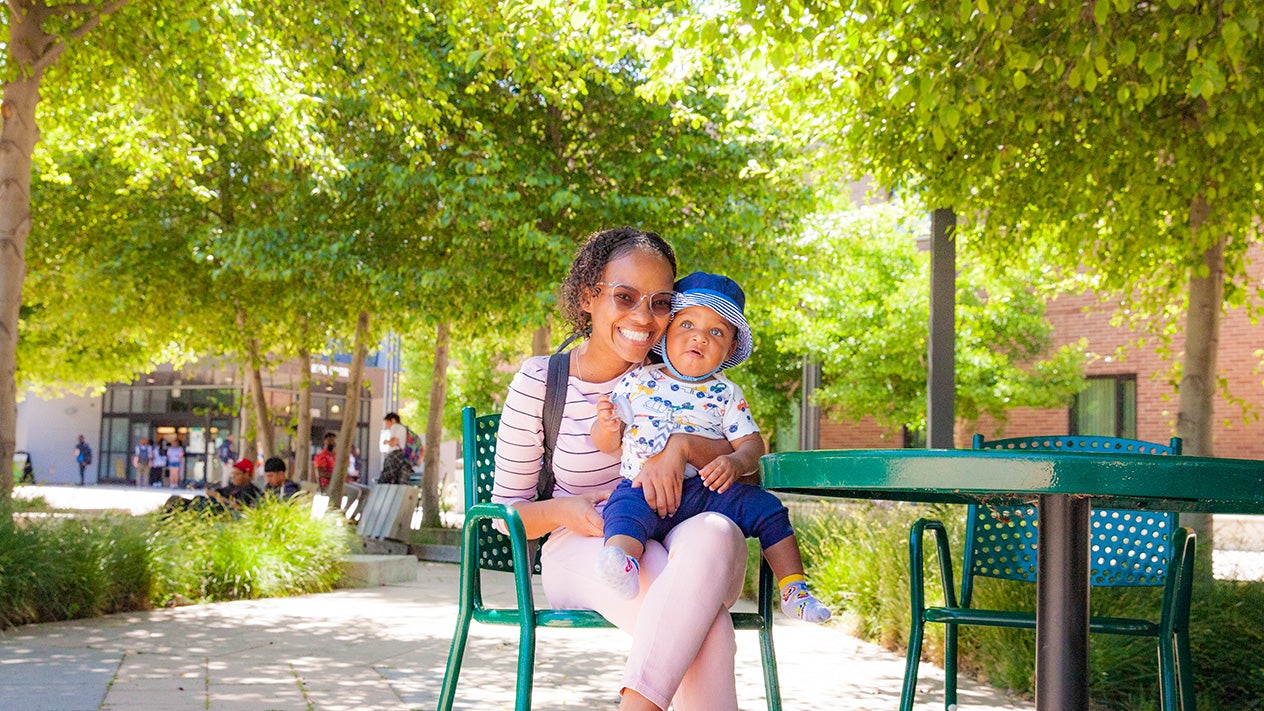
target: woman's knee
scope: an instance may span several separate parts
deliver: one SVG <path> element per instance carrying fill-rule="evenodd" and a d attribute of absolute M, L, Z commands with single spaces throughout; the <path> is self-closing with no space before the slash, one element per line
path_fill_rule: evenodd
<path fill-rule="evenodd" d="M 682 553 L 702 554 L 721 557 L 745 557 L 745 539 L 741 531 L 733 521 L 721 514 L 710 512 L 704 512 L 677 526 L 669 536 L 668 546 L 674 556 L 678 550 Z"/>
<path fill-rule="evenodd" d="M 698 515 L 676 527 L 668 537 L 669 556 L 673 560 L 678 559 L 702 579 L 727 580 L 725 597 L 731 604 L 740 593 L 745 573 L 747 550 L 744 536 L 736 524 L 723 515 L 708 512 Z"/>

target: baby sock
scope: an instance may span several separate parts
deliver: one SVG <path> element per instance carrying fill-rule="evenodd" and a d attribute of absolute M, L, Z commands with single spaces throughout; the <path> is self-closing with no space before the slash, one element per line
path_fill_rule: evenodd
<path fill-rule="evenodd" d="M 831 611 L 808 591 L 804 576 L 795 574 L 785 577 L 779 583 L 781 589 L 782 605 L 783 611 L 786 615 L 814 623 L 823 623 L 831 617 Z"/>
<path fill-rule="evenodd" d="M 617 594 L 626 599 L 635 598 L 639 592 L 639 564 L 636 558 L 626 555 L 623 550 L 615 546 L 604 546 L 596 558 L 596 570 L 600 579 L 611 587 Z"/>

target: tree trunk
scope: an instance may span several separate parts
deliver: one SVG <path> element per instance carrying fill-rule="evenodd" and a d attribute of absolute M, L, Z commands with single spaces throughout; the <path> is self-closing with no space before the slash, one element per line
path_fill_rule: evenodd
<path fill-rule="evenodd" d="M 547 322 L 533 331 L 532 338 L 532 356 L 551 355 L 551 343 L 550 345 L 551 331 L 550 324 Z"/>
<path fill-rule="evenodd" d="M 259 446 L 258 452 L 263 459 L 276 455 L 271 418 L 262 379 L 262 366 L 253 366 L 250 371 L 252 384 L 251 388 L 256 426 L 256 434 Z M 252 351 L 256 348 L 258 344 L 252 343 Z"/>
<path fill-rule="evenodd" d="M 46 66 L 34 48 L 46 47 L 52 38 L 40 27 L 48 12 L 41 3 L 40 7 L 21 12 L 8 8 L 8 36 L 5 45 L 11 64 L 7 72 L 14 78 L 4 84 L 0 114 L 4 122 L 0 134 L 0 514 L 7 515 L 11 510 L 13 456 L 16 448 L 16 354 L 19 315 L 26 269 L 25 251 L 31 228 L 31 171 L 33 150 L 40 137 L 36 121 L 36 107 L 40 100 L 40 86 Z"/>
<path fill-rule="evenodd" d="M 434 364 L 427 419 L 422 486 L 422 527 L 437 527 L 441 526 L 439 480 L 440 458 L 440 445 L 442 441 L 443 416 L 446 400 L 447 371 L 449 363 L 450 324 L 444 321 L 437 327 L 434 349 Z"/>
<path fill-rule="evenodd" d="M 1176 433 L 1182 440 L 1183 453 L 1192 456 L 1213 456 L 1214 399 L 1217 387 L 1217 355 L 1223 305 L 1225 236 L 1221 236 L 1203 255 L 1201 267 L 1206 269 L 1205 275 L 1197 268 L 1191 272 L 1185 333 L 1185 353 L 1180 384 Z M 1196 532 L 1199 548 L 1211 552 L 1214 540 L 1211 514 L 1180 514 L 1181 523 Z M 1190 231 L 1197 235 L 1210 214 L 1210 208 L 1202 195 L 1191 204 Z"/>
<path fill-rule="evenodd" d="M 367 343 L 370 320 L 369 312 L 361 312 L 358 317 L 353 344 L 354 351 L 348 381 L 345 405 L 340 429 L 335 447 L 336 463 L 335 470 L 328 487 L 330 509 L 341 508 L 345 478 L 347 474 L 350 448 L 358 419 L 360 395 L 364 364 L 367 354 Z M 361 464 L 361 481 L 367 481 L 368 473 Z"/>
<path fill-rule="evenodd" d="M 302 373 L 300 377 L 300 384 L 295 442 L 295 463 L 291 478 L 296 481 L 317 481 L 311 466 L 311 362 L 309 353 L 305 347 L 299 349 L 298 357 L 301 362 Z"/>
<path fill-rule="evenodd" d="M 254 420 L 253 410 L 252 379 L 247 376 L 248 368 L 241 368 L 239 378 L 242 385 L 242 399 L 239 412 L 240 429 L 238 455 L 239 459 L 248 455 L 253 458 L 257 450 L 256 439 L 257 426 Z"/>

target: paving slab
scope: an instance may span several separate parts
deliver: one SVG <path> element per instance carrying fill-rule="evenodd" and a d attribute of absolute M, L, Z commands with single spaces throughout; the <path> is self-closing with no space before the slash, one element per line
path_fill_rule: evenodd
<path fill-rule="evenodd" d="M 326 711 L 435 709 L 454 625 L 458 584 L 457 565 L 420 561 L 413 581 L 283 599 L 241 601 L 113 615 L 94 619 L 26 626 L 0 633 L 0 708 L 63 711 L 179 711 L 183 709 L 249 711 Z M 852 638 L 836 625 L 818 626 L 779 618 L 774 630 L 785 709 L 799 711 L 884 711 L 897 708 L 904 663 L 902 656 Z M 622 663 L 631 640 L 619 630 L 539 630 L 533 708 L 540 711 L 615 708 Z M 512 709 L 517 651 L 516 629 L 473 625 L 455 708 L 467 710 Z M 739 631 L 737 665 L 741 709 L 766 709 L 756 634 Z M 1031 702 L 1013 699 L 992 688 L 963 680 L 962 709 L 1031 709 Z M 930 692 L 917 711 L 941 709 L 942 672 L 924 663 L 921 685 Z M 489 572 L 484 586 L 492 600 L 512 601 L 511 577 Z"/>

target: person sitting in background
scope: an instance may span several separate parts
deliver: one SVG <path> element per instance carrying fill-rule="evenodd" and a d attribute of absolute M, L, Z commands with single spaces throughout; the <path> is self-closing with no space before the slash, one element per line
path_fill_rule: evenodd
<path fill-rule="evenodd" d="M 263 467 L 266 479 L 265 495 L 270 495 L 283 500 L 288 499 L 300 493 L 303 489 L 295 482 L 290 480 L 287 475 L 287 467 L 285 461 L 279 457 L 272 457 L 265 461 Z"/>
<path fill-rule="evenodd" d="M 208 489 L 205 496 L 196 496 L 189 498 L 173 495 L 161 507 L 163 512 L 168 513 L 179 510 L 212 511 L 238 510 L 255 504 L 265 495 L 252 481 L 255 463 L 248 459 L 241 459 L 232 466 L 231 481 L 228 485 Z M 284 462 L 278 459 L 284 472 Z"/>
<path fill-rule="evenodd" d="M 264 493 L 252 482 L 255 465 L 253 460 L 244 458 L 235 463 L 231 474 L 232 480 L 228 485 L 207 490 L 208 496 L 214 501 L 230 508 L 237 509 L 254 504 Z"/>

